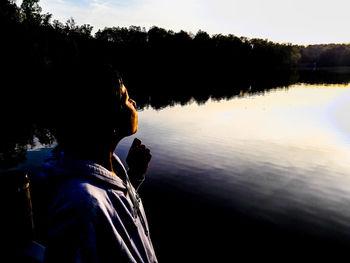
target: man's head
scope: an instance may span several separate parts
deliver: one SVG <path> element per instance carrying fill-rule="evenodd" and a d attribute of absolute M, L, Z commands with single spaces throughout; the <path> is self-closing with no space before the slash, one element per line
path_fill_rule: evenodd
<path fill-rule="evenodd" d="M 86 60 L 66 66 L 60 70 L 55 70 L 56 79 L 56 84 L 54 88 L 57 92 L 57 100 L 54 111 L 55 113 L 54 125 L 58 142 L 63 146 L 72 147 L 78 147 L 84 144 L 102 143 L 107 143 L 119 140 L 126 136 L 131 135 L 137 131 L 138 116 L 135 109 L 136 103 L 130 99 L 127 91 L 118 72 L 109 65 L 100 61 Z"/>

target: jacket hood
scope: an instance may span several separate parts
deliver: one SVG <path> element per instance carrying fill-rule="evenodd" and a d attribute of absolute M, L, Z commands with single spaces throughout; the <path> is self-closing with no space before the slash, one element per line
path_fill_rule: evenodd
<path fill-rule="evenodd" d="M 126 189 L 125 179 L 127 175 L 125 168 L 116 154 L 113 154 L 113 158 L 112 160 L 113 166 L 119 166 L 118 175 L 112 173 L 102 166 L 93 162 L 75 159 L 66 156 L 64 152 L 60 150 L 59 145 L 48 154 L 43 163 L 43 170 L 42 177 L 47 180 L 54 181 L 58 181 L 58 182 L 72 178 L 83 178 L 94 182 L 98 184 L 106 184 L 110 187 L 115 189 L 124 190 Z"/>

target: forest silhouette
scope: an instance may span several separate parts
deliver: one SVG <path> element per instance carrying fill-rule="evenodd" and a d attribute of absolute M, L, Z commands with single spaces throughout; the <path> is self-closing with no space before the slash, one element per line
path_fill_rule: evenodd
<path fill-rule="evenodd" d="M 78 26 L 72 17 L 64 23 L 52 19 L 52 14 L 43 14 L 38 0 L 23 0 L 20 7 L 12 0 L 0 1 L 0 26 L 2 34 L 1 58 L 2 86 L 1 90 L 3 121 L 0 149 L 0 168 L 12 167 L 24 159 L 27 146 L 34 144 L 33 138 L 37 137 L 42 144 L 51 144 L 55 139 L 50 130 L 55 109 L 64 110 L 64 101 L 58 100 L 59 94 L 69 96 L 73 91 L 53 81 L 62 78 L 69 78 L 72 74 L 65 75 L 66 71 L 74 72 L 74 65 L 78 65 L 86 61 L 112 65 L 120 72 L 131 95 L 137 102 L 140 108 L 148 106 L 158 109 L 178 103 L 185 104 L 194 99 L 198 104 L 206 102 L 209 98 L 218 99 L 226 99 L 247 93 L 262 92 L 271 88 L 284 87 L 297 82 L 316 83 L 346 83 L 350 81 L 349 75 L 339 71 L 322 71 L 323 67 L 350 67 L 350 44 L 335 44 L 302 46 L 276 43 L 267 40 L 218 34 L 212 36 L 201 30 L 194 34 L 183 31 L 175 32 L 154 26 L 147 30 L 138 26 L 122 27 L 107 27 L 92 34 L 93 26 L 86 24 Z M 104 87 L 96 87 L 97 92 Z"/>

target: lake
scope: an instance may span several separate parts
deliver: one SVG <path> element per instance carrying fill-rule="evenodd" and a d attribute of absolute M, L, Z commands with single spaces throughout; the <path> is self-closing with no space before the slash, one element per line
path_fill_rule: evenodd
<path fill-rule="evenodd" d="M 140 189 L 148 216 L 153 240 L 160 262 L 230 262 L 242 256 L 247 259 L 266 258 L 272 260 L 280 260 L 280 255 L 297 258 L 307 256 L 311 258 L 325 254 L 334 256 L 350 248 L 350 121 L 348 117 L 350 110 L 350 84 L 295 84 L 288 87 L 252 94 L 244 93 L 229 99 L 210 99 L 200 106 L 194 100 L 185 105 L 175 105 L 156 110 L 148 106 L 139 112 L 139 130 L 136 135 L 123 140 L 116 152 L 124 160 L 133 138 L 138 137 L 151 149 L 153 156 L 146 182 Z M 21 165 L 30 168 L 35 173 L 39 161 L 49 150 L 39 147 L 27 152 L 27 161 Z"/>

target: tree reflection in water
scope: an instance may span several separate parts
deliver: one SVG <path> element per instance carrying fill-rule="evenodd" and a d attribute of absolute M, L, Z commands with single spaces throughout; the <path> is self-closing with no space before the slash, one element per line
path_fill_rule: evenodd
<path fill-rule="evenodd" d="M 215 100 L 228 99 L 238 96 L 260 93 L 277 88 L 288 88 L 291 84 L 302 83 L 317 84 L 321 83 L 330 84 L 350 83 L 350 76 L 347 69 L 332 69 L 334 70 L 302 71 L 279 71 L 255 73 L 253 77 L 245 73 L 228 75 L 216 73 L 205 77 L 184 75 L 177 77 L 176 82 L 170 71 L 167 75 L 158 76 L 150 79 L 147 85 L 143 82 L 144 78 L 130 75 L 124 80 L 131 94 L 137 102 L 139 109 L 150 107 L 159 110 L 168 106 L 178 104 L 185 105 L 194 101 L 199 104 L 203 104 L 210 98 Z M 2 112 L 7 113 L 2 120 L 0 151 L 0 169 L 13 168 L 25 160 L 27 151 L 39 145 L 48 146 L 53 144 L 55 140 L 50 123 L 50 115 L 45 107 L 49 105 L 52 98 L 43 93 L 26 93 L 26 98 L 17 96 L 21 93 L 11 92 L 3 96 Z"/>

